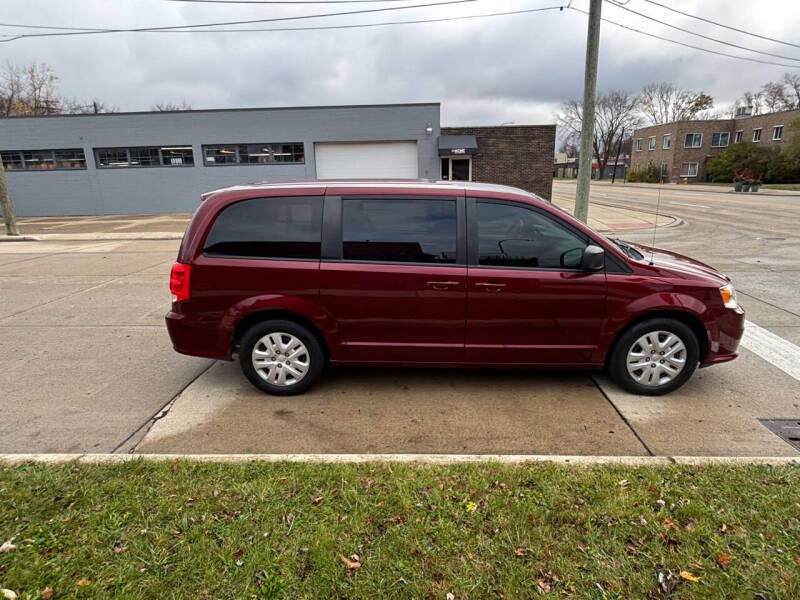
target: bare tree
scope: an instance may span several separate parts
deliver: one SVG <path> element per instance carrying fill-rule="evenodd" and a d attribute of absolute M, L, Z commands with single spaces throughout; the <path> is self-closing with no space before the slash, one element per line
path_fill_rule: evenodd
<path fill-rule="evenodd" d="M 793 107 L 791 98 L 787 95 L 786 84 L 782 81 L 775 82 L 769 81 L 762 86 L 763 102 L 764 108 L 769 112 L 774 112 L 782 110 L 786 110 Z"/>
<path fill-rule="evenodd" d="M 793 108 L 800 109 L 800 74 L 789 73 L 785 73 L 782 81 L 786 87 L 786 98 L 790 105 L 789 108 Z"/>
<path fill-rule="evenodd" d="M 615 154 L 619 139 L 626 132 L 630 134 L 641 121 L 639 110 L 639 98 L 631 93 L 617 90 L 604 94 L 598 94 L 596 102 L 596 120 L 592 146 L 594 156 L 598 162 L 600 178 L 603 178 L 607 164 Z M 573 141 L 579 139 L 583 112 L 582 102 L 575 100 L 569 100 L 563 104 L 561 113 L 556 115 L 557 123 L 564 128 L 567 141 Z"/>
<path fill-rule="evenodd" d="M 70 100 L 58 95 L 56 91 L 59 78 L 50 65 L 43 63 L 32 63 L 25 65 L 16 65 L 8 62 L 0 75 L 0 116 L 36 116 L 65 113 L 111 112 L 116 110 L 95 99 L 89 104 L 81 103 L 74 99 Z"/>
<path fill-rule="evenodd" d="M 713 97 L 703 92 L 696 92 L 684 89 L 670 83 L 662 82 L 660 83 L 652 83 L 644 87 L 641 94 L 641 109 L 647 119 L 654 125 L 683 120 L 691 120 L 703 117 L 703 112 L 713 108 Z"/>
<path fill-rule="evenodd" d="M 150 110 L 157 112 L 168 112 L 177 111 L 192 110 L 192 106 L 184 99 L 180 104 L 176 103 L 159 103 L 151 106 Z"/>

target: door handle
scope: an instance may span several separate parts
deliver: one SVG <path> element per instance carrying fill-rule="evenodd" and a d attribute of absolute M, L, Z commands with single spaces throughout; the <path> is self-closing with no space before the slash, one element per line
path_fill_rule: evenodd
<path fill-rule="evenodd" d="M 455 281 L 427 281 L 427 286 L 435 290 L 440 290 L 438 291 L 447 290 L 460 284 Z"/>
<path fill-rule="evenodd" d="M 506 284 L 499 283 L 495 282 L 482 282 L 474 284 L 475 286 L 481 288 L 485 291 L 490 292 L 499 292 L 506 287 Z"/>

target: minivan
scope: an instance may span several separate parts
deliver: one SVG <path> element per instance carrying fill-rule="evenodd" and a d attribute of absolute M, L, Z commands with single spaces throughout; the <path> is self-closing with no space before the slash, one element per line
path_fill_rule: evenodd
<path fill-rule="evenodd" d="M 744 315 L 729 279 L 711 267 L 678 254 L 605 237 L 547 201 L 517 188 L 460 181 L 388 180 L 319 180 L 234 186 L 205 194 L 186 231 L 169 279 L 174 304 L 165 319 L 175 350 L 185 354 L 232 361 L 236 355 L 246 376 L 259 390 L 278 395 L 302 394 L 320 379 L 326 365 L 487 368 L 606 369 L 615 382 L 633 394 L 658 395 L 678 389 L 697 368 L 733 360 L 744 329 Z"/>

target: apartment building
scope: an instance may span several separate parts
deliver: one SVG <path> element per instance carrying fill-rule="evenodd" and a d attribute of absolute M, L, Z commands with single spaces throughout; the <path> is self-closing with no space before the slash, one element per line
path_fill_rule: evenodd
<path fill-rule="evenodd" d="M 719 154 L 732 143 L 751 142 L 765 146 L 785 146 L 790 139 L 789 123 L 800 116 L 800 110 L 791 110 L 753 116 L 745 109 L 738 110 L 736 117 L 732 119 L 681 121 L 641 128 L 634 131 L 631 167 L 635 172 L 653 166 L 658 167 L 665 182 L 676 182 L 684 179 L 701 182 L 708 179 L 706 167 L 708 160 Z"/>

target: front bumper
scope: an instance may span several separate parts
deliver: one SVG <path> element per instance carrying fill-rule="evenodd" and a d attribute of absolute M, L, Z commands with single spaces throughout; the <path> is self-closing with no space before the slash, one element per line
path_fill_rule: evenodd
<path fill-rule="evenodd" d="M 728 309 L 717 319 L 711 332 L 709 349 L 704 360 L 701 364 L 701 368 L 733 360 L 738 357 L 738 347 L 744 333 L 745 315 L 744 310 L 740 308 L 734 309 Z"/>

